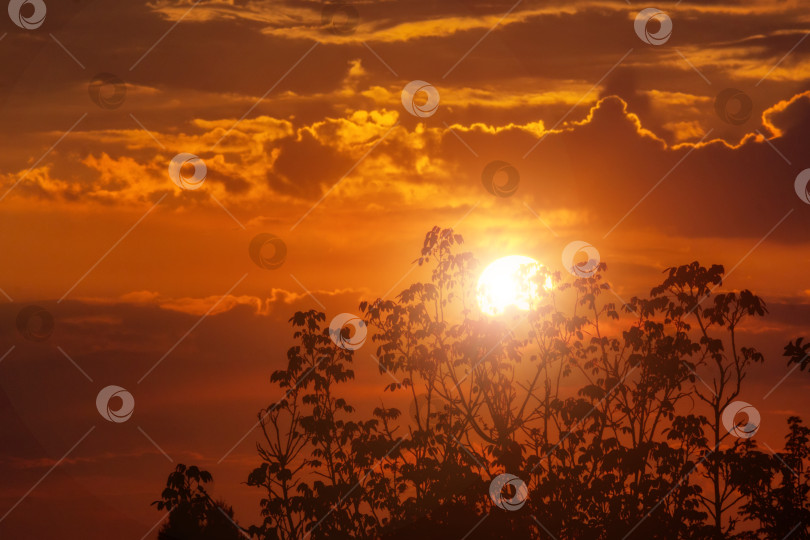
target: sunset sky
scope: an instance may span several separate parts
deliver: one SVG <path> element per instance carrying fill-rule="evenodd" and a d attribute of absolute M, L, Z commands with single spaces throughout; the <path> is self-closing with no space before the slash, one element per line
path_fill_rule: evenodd
<path fill-rule="evenodd" d="M 252 0 L 46 1 L 47 13 L 40 27 L 25 30 L 3 15 L 0 37 L 0 283 L 0 538 L 141 538 L 162 517 L 149 503 L 157 498 L 173 462 L 194 463 L 214 473 L 214 494 L 233 504 L 241 524 L 258 523 L 258 491 L 241 484 L 258 461 L 254 447 L 256 412 L 282 396 L 268 377 L 283 365 L 292 339 L 287 321 L 296 310 L 321 309 L 329 316 L 356 311 L 359 301 L 394 295 L 425 273 L 413 266 L 425 233 L 433 226 L 454 227 L 483 265 L 505 255 L 528 255 L 554 270 L 563 271 L 562 251 L 573 240 L 592 244 L 606 263 L 615 301 L 649 293 L 667 267 L 695 261 L 726 266 L 728 289 L 749 288 L 767 300 L 770 315 L 746 329 L 744 338 L 767 354 L 765 365 L 755 367 L 744 397 L 762 412 L 761 440 L 780 450 L 787 415 L 810 417 L 808 375 L 795 370 L 766 398 L 762 397 L 790 371 L 780 352 L 789 339 L 810 335 L 810 205 L 797 196 L 793 181 L 810 163 L 810 13 L 804 0 L 679 1 L 650 5 L 629 1 L 365 0 L 344 9 L 326 2 Z M 367 349 L 356 354 L 356 399 L 361 410 L 379 403 L 385 383 Z M 108 384 L 125 388 L 135 397 L 135 415 L 125 423 L 106 422 L 95 409 L 96 394 Z M 54 334 L 40 344 L 23 339 L 16 329 L 17 314 L 27 305 L 40 305 L 54 316 Z M 646 44 L 634 31 L 635 16 L 646 7 L 660 8 L 672 19 L 672 36 L 662 45 Z M 200 156 L 208 171 L 201 189 L 183 190 L 173 183 L 167 167 L 181 152 Z M 441 96 L 435 114 L 418 118 L 403 107 L 401 92 L 410 81 L 427 81 Z M 509 197 L 494 196 L 483 187 L 482 170 L 497 159 L 519 171 L 518 189 Z M 260 268 L 249 256 L 250 241 L 263 232 L 281 239 L 288 251 L 279 269 Z M 750 118 L 734 99 L 721 119 L 715 98 L 730 87 L 751 102 Z M 81 440 L 45 480 L 38 481 Z"/>

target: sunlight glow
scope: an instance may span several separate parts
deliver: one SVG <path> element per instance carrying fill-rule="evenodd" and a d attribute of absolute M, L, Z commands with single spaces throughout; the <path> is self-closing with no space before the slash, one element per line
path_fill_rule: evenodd
<path fill-rule="evenodd" d="M 541 265 L 535 260 L 529 257 L 516 255 L 499 258 L 491 263 L 482 273 L 478 281 L 477 294 L 477 301 L 482 312 L 494 316 L 504 313 L 510 306 L 523 311 L 529 310 L 532 304 L 536 305 L 541 293 L 538 283 L 538 274 L 541 270 Z M 542 288 L 546 291 L 551 290 L 552 286 L 551 276 L 546 276 Z"/>

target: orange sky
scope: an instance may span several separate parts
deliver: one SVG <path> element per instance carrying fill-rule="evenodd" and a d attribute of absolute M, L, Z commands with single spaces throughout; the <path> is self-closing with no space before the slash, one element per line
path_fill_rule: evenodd
<path fill-rule="evenodd" d="M 752 403 L 788 373 L 780 352 L 787 340 L 806 333 L 810 319 L 810 281 L 807 274 L 810 209 L 794 192 L 794 178 L 810 165 L 806 148 L 810 130 L 810 14 L 800 0 L 660 3 L 674 24 L 671 38 L 661 46 L 644 43 L 634 31 L 634 17 L 645 5 L 621 1 L 360 1 L 352 4 L 358 23 L 347 32 L 333 30 L 325 2 L 168 0 L 137 2 L 47 1 L 47 15 L 41 27 L 24 30 L 5 17 L 0 27 L 0 248 L 6 262 L 0 268 L 0 355 L 15 347 L 0 363 L 0 517 L 0 537 L 36 537 L 77 530 L 76 538 L 142 537 L 160 516 L 150 507 L 172 465 L 143 433 L 177 462 L 196 463 L 214 472 L 217 493 L 234 504 L 243 524 L 256 520 L 259 494 L 240 484 L 257 461 L 250 435 L 222 464 L 217 462 L 255 422 L 255 411 L 279 397 L 268 376 L 282 364 L 290 339 L 286 321 L 296 309 L 326 308 L 327 314 L 356 311 L 359 300 L 394 294 L 421 275 L 411 267 L 425 233 L 433 226 L 455 227 L 482 263 L 510 254 L 529 255 L 555 270 L 563 270 L 562 251 L 573 240 L 595 245 L 621 298 L 648 293 L 666 267 L 696 261 L 726 265 L 728 288 L 750 288 L 767 300 L 772 314 L 746 334 L 769 358 L 752 377 Z M 764 437 L 777 449 L 788 413 L 806 414 L 806 379 L 795 372 L 762 404 Z M 123 425 L 104 422 L 94 409 L 95 395 L 107 384 L 118 384 L 135 395 L 137 415 Z M 56 319 L 54 334 L 44 343 L 25 342 L 14 329 L 17 312 L 29 303 L 44 306 Z M 208 170 L 200 190 L 182 190 L 169 178 L 168 164 L 180 152 L 198 155 Z M 513 165 L 521 178 L 513 196 L 495 197 L 482 186 L 481 171 L 495 159 Z M 409 81 L 427 81 L 441 97 L 434 115 L 418 118 L 404 108 L 400 94 Z M 287 247 L 285 263 L 275 270 L 260 268 L 249 257 L 250 240 L 263 232 L 279 237 Z M 750 100 L 751 111 L 735 125 L 716 112 L 716 96 L 733 87 Z M 358 357 L 358 394 L 371 403 L 386 382 L 369 358 Z M 16 502 L 94 424 L 89 437 L 17 507 Z M 99 74 L 111 74 L 122 83 L 100 85 L 99 106 L 88 89 Z M 172 352 L 144 379 L 146 371 L 171 348 Z"/>

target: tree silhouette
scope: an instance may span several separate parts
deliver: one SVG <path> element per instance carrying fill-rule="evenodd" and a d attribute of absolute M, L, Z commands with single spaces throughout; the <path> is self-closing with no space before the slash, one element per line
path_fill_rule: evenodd
<path fill-rule="evenodd" d="M 759 462 L 759 469 L 752 469 L 752 474 L 748 474 L 742 490 L 749 496 L 745 508 L 746 514 L 759 522 L 759 536 L 752 534 L 743 538 L 764 538 L 768 539 L 801 538 L 810 538 L 810 506 L 808 506 L 808 495 L 810 484 L 805 469 L 810 450 L 808 446 L 810 431 L 796 416 L 788 418 L 789 432 L 786 437 L 785 451 L 778 453 L 772 457 L 761 454 L 756 456 Z"/>
<path fill-rule="evenodd" d="M 169 510 L 168 522 L 163 526 L 158 535 L 159 540 L 236 540 L 244 537 L 233 520 L 233 510 L 222 502 L 214 502 L 203 486 L 213 480 L 210 473 L 200 470 L 195 466 L 188 467 L 179 463 L 169 476 L 161 500 L 153 502 L 157 510 Z"/>
<path fill-rule="evenodd" d="M 263 440 L 256 445 L 261 463 L 248 477 L 248 484 L 262 490 L 261 523 L 250 528 L 250 536 L 263 539 L 401 538 L 720 539 L 808 538 L 807 491 L 808 429 L 791 417 L 784 453 L 759 452 L 755 439 L 732 437 L 723 423 L 723 411 L 744 395 L 744 382 L 750 366 L 765 360 L 757 350 L 740 343 L 739 329 L 749 320 L 767 315 L 764 301 L 749 291 L 722 291 L 722 266 L 703 267 L 696 263 L 668 269 L 662 283 L 646 297 L 619 302 L 604 277 L 605 263 L 592 275 L 570 279 L 543 271 L 534 276 L 539 293 L 529 311 L 488 318 L 474 309 L 476 258 L 461 251 L 462 236 L 438 227 L 427 233 L 417 264 L 431 267 L 430 282 L 411 284 L 394 299 L 362 302 L 359 308 L 372 340 L 361 349 L 340 347 L 322 311 L 297 312 L 290 320 L 296 343 L 287 353 L 286 368 L 271 375 L 284 397 L 258 413 Z M 367 419 L 349 403 L 357 355 L 376 359 L 387 396 Z M 528 485 L 528 497 L 511 512 L 492 503 L 501 496 L 511 501 L 519 486 L 491 484 L 502 472 L 513 475 Z M 786 347 L 786 355 L 802 363 L 809 347 L 799 341 Z"/>

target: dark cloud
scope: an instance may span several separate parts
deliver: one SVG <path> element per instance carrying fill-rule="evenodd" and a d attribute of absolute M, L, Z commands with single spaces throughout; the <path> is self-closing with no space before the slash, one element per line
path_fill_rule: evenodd
<path fill-rule="evenodd" d="M 317 200 L 321 193 L 339 181 L 349 170 L 356 160 L 319 141 L 308 131 L 301 131 L 298 138 L 288 138 L 273 146 L 281 151 L 272 171 L 268 171 L 268 182 L 273 189 L 280 192 Z"/>
<path fill-rule="evenodd" d="M 638 120 L 628 115 L 625 103 L 618 98 L 605 98 L 591 112 L 591 118 L 560 133 L 548 135 L 524 161 L 523 156 L 535 142 L 535 137 L 517 130 L 497 135 L 470 133 L 465 136 L 472 147 L 510 149 L 500 155 L 520 169 L 524 180 L 520 188 L 533 195 L 542 209 L 549 211 L 559 207 L 587 209 L 594 218 L 592 228 L 605 234 L 622 219 L 615 232 L 649 229 L 672 235 L 692 237 L 762 237 L 791 209 L 796 210 L 785 225 L 774 232 L 773 239 L 792 242 L 804 241 L 810 214 L 796 195 L 793 186 L 796 175 L 801 169 L 810 120 L 810 95 L 799 96 L 785 111 L 773 116 L 773 122 L 784 130 L 783 136 L 768 142 L 751 138 L 735 149 L 719 141 L 694 147 L 690 145 L 671 147 L 647 132 L 639 132 Z M 794 164 L 788 165 L 771 145 Z M 476 169 L 470 169 L 468 178 L 476 174 Z M 462 149 L 455 153 L 463 157 Z"/>

